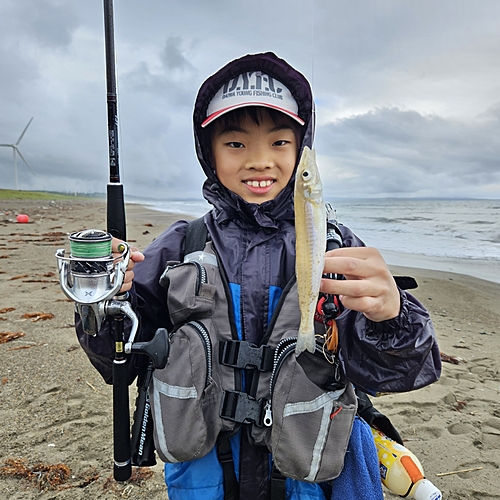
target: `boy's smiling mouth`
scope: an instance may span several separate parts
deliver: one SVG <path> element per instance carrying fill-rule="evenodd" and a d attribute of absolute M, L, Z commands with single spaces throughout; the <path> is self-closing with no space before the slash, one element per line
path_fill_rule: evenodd
<path fill-rule="evenodd" d="M 275 181 L 271 179 L 267 179 L 269 180 L 247 180 L 243 181 L 248 187 L 259 188 L 263 188 L 270 187 Z"/>

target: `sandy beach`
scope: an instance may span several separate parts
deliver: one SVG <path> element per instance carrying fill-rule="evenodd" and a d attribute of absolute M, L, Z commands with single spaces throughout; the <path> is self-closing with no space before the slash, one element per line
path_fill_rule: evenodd
<path fill-rule="evenodd" d="M 105 228 L 105 202 L 80 199 L 73 201 L 0 201 L 0 331 L 5 339 L 10 334 L 14 339 L 0 344 L 0 442 L 0 499 L 168 499 L 160 461 L 154 468 L 135 471 L 131 480 L 119 484 L 112 479 L 112 390 L 92 367 L 79 345 L 73 327 L 73 308 L 60 289 L 54 253 L 59 247 L 68 249 L 67 234 L 86 228 Z M 383 395 L 373 400 L 375 406 L 390 417 L 407 445 L 419 458 L 429 479 L 441 489 L 445 499 L 500 499 L 500 284 L 460 274 L 416 268 L 390 267 L 394 274 L 414 276 L 420 286 L 413 292 L 430 311 L 436 329 L 441 351 L 453 362 L 444 362 L 441 380 L 429 387 L 406 394 Z M 139 205 L 127 205 L 128 239 L 142 250 L 179 216 L 147 210 Z M 16 223 L 16 213 L 29 214 L 30 223 Z M 131 403 L 135 398 L 135 387 L 130 387 Z M 54 477 L 60 477 L 60 484 L 53 489 Z M 399 498 L 385 490 L 387 499 Z"/>

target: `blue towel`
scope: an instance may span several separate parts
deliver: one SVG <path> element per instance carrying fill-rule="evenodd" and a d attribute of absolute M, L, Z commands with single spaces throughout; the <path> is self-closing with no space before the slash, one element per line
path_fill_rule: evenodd
<path fill-rule="evenodd" d="M 341 473 L 336 479 L 332 481 L 332 493 L 331 500 L 347 499 L 352 500 L 383 500 L 383 496 L 378 459 L 373 437 L 369 426 L 363 419 L 356 417 L 354 423 L 348 447 L 345 458 L 344 467 Z"/>

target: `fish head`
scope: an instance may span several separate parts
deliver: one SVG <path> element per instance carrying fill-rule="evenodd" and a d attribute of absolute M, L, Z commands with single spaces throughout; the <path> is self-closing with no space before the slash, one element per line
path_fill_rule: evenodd
<path fill-rule="evenodd" d="M 307 198 L 318 198 L 318 196 L 322 196 L 322 185 L 318 167 L 316 161 L 316 152 L 308 147 L 306 146 L 303 150 L 297 169 L 295 181 L 295 192 L 297 196 L 298 192 Z"/>

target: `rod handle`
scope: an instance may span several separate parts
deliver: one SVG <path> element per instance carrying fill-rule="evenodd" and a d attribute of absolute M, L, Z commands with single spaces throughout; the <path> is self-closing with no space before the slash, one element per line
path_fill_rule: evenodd
<path fill-rule="evenodd" d="M 113 426 L 114 448 L 114 479 L 117 481 L 125 481 L 129 479 L 132 471 L 131 460 L 130 412 L 129 407 L 128 376 L 128 371 L 126 359 L 118 360 L 115 359 L 113 363 Z"/>

